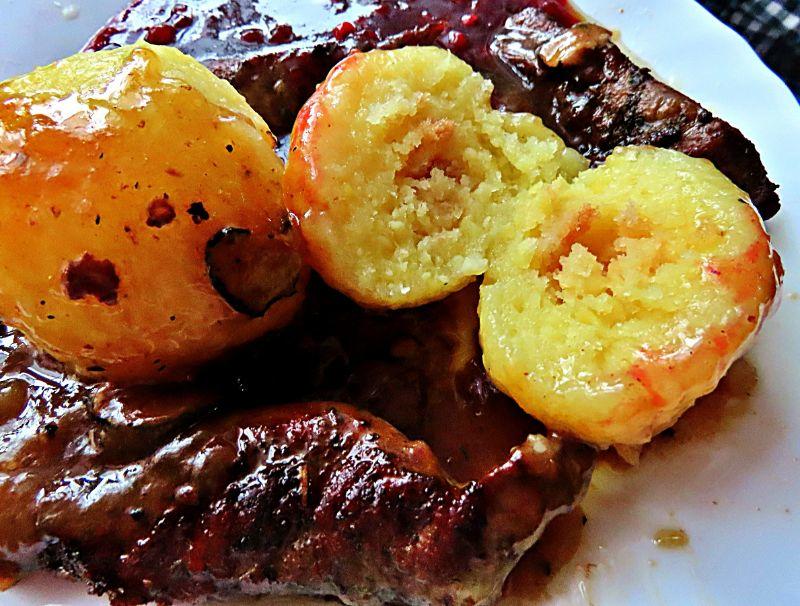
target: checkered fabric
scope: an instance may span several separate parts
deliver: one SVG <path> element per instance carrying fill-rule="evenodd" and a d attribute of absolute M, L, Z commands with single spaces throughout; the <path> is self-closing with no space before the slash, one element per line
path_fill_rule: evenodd
<path fill-rule="evenodd" d="M 699 0 L 700 3 L 746 38 L 766 63 L 780 76 L 794 92 L 800 98 L 800 0 Z"/>

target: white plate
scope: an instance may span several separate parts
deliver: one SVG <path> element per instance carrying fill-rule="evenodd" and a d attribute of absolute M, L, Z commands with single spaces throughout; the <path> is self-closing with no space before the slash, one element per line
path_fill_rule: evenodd
<path fill-rule="evenodd" d="M 800 110 L 791 93 L 759 60 L 743 40 L 690 0 L 578 0 L 576 4 L 599 22 L 622 32 L 622 42 L 661 76 L 743 130 L 756 143 L 773 180 L 781 185 L 782 211 L 768 226 L 787 267 L 783 303 L 745 359 L 755 368 L 759 379 L 749 398 L 730 393 L 702 403 L 693 423 L 682 423 L 677 436 L 689 437 L 649 449 L 638 468 L 619 473 L 601 468 L 584 506 L 588 521 L 575 557 L 558 571 L 548 587 L 544 603 L 605 606 L 690 605 L 800 605 L 800 351 L 800 238 L 790 236 L 800 233 Z M 78 18 L 66 21 L 57 2 L 50 0 L 0 0 L 0 79 L 75 51 L 125 0 L 74 0 Z M 78 605 L 102 604 L 106 601 L 87 597 L 79 586 L 38 574 L 0 596 L 0 606 Z M 666 551 L 653 545 L 653 533 L 664 526 L 685 528 L 691 540 L 686 549 Z M 746 365 L 739 365 L 739 375 L 748 375 Z"/>

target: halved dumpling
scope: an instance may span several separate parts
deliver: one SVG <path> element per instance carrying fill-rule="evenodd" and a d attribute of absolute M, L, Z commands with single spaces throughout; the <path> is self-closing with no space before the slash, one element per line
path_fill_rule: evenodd
<path fill-rule="evenodd" d="M 491 85 L 465 63 L 440 48 L 416 47 L 352 55 L 339 64 L 302 109 L 293 133 L 284 184 L 286 205 L 298 217 L 309 263 L 332 285 L 365 306 L 393 308 L 416 306 L 457 291 L 487 269 L 487 248 L 508 207 L 506 202 L 540 182 L 549 182 L 561 175 L 570 179 L 585 166 L 585 160 L 531 115 L 501 113 L 490 108 Z"/>
<path fill-rule="evenodd" d="M 507 233 L 516 234 L 506 250 L 491 266 L 482 286 L 479 312 L 485 365 L 492 379 L 525 409 L 551 427 L 599 445 L 644 443 L 668 426 L 699 397 L 711 391 L 757 329 L 773 299 L 780 280 L 780 262 L 755 211 L 744 194 L 708 162 L 673 151 L 649 148 L 624 148 L 616 151 L 602 167 L 584 172 L 569 185 L 562 180 L 540 189 L 530 204 L 519 206 L 515 221 Z"/>

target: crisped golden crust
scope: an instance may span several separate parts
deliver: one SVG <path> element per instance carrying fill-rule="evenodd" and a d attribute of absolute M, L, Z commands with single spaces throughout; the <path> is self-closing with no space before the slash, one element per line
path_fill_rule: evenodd
<path fill-rule="evenodd" d="M 141 45 L 91 55 L 81 54 L 4 83 L 0 88 L 0 145 L 14 160 L 0 169 L 0 315 L 4 320 L 24 330 L 36 343 L 83 375 L 120 381 L 150 381 L 182 376 L 228 349 L 287 323 L 299 306 L 304 277 L 293 234 L 284 229 L 286 212 L 281 199 L 282 168 L 268 127 L 235 90 L 192 59 L 171 48 Z"/>

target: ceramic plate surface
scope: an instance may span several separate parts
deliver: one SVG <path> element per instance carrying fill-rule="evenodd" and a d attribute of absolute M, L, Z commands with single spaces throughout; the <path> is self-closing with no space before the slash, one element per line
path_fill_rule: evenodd
<path fill-rule="evenodd" d="M 772 179 L 779 184 L 783 208 L 767 225 L 787 269 L 782 304 L 743 361 L 737 363 L 719 391 L 706 399 L 677 426 L 676 436 L 646 450 L 639 466 L 625 471 L 601 465 L 582 510 L 588 519 L 568 561 L 556 568 L 540 599 L 543 604 L 608 606 L 693 605 L 791 606 L 800 604 L 800 311 L 800 109 L 788 89 L 760 61 L 745 42 L 691 0 L 579 0 L 575 3 L 593 19 L 619 32 L 621 41 L 639 61 L 651 66 L 660 76 L 742 130 L 757 145 Z M 0 79 L 74 52 L 126 0 L 79 0 L 61 3 L 50 0 L 0 0 Z M 38 573 L 0 596 L 0 606 L 86 605 L 103 604 L 107 601 L 87 596 L 80 586 Z M 685 548 L 666 550 L 653 544 L 654 534 L 663 529 L 684 529 L 690 540 Z"/>

